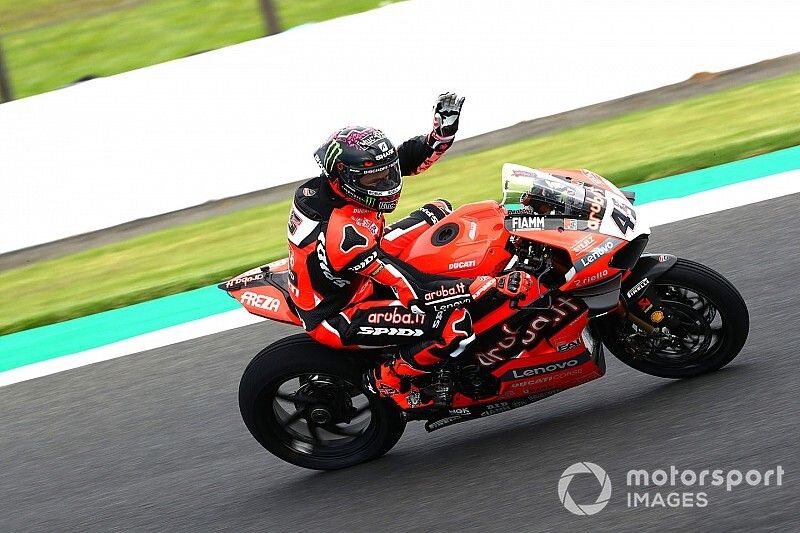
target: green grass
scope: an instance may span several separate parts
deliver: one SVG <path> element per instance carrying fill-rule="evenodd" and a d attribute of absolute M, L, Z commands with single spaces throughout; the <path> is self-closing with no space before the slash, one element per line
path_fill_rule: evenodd
<path fill-rule="evenodd" d="M 445 159 L 421 176 L 409 178 L 395 219 L 433 197 L 446 197 L 456 204 L 499 196 L 500 166 L 507 161 L 539 167 L 590 168 L 622 185 L 724 163 L 736 159 L 800 144 L 800 73 L 758 83 L 527 140 L 478 153 Z M 119 307 L 205 285 L 286 255 L 285 230 L 289 204 L 288 200 L 161 231 L 124 242 L 0 273 L 0 333 L 6 333 Z"/>
<path fill-rule="evenodd" d="M 17 32 L 49 24 L 53 24 L 65 19 L 85 16 L 106 10 L 128 6 L 141 3 L 146 0 L 0 0 L 0 33 Z"/>
<path fill-rule="evenodd" d="M 257 0 L 160 0 L 154 1 L 132 0 L 0 0 L 0 33 L 10 33 L 1 38 L 14 95 L 19 98 L 59 88 L 87 75 L 107 76 L 264 36 L 265 32 Z M 289 28 L 305 23 L 325 20 L 368 10 L 390 2 L 386 0 L 276 0 L 282 27 Z"/>

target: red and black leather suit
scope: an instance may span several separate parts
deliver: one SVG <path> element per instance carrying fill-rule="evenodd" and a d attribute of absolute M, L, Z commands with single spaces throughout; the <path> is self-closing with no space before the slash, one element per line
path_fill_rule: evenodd
<path fill-rule="evenodd" d="M 450 205 L 442 200 L 425 205 L 407 217 L 386 228 L 382 212 L 348 202 L 333 192 L 326 177 L 317 177 L 301 185 L 296 192 L 288 225 L 291 297 L 308 333 L 322 344 L 338 348 L 397 345 L 403 360 L 413 366 L 405 369 L 407 375 L 416 375 L 416 371 L 435 365 L 448 355 L 457 356 L 474 338 L 469 314 L 462 306 L 469 302 L 482 283 L 493 283 L 494 279 L 460 279 L 423 273 L 397 258 L 400 252 L 430 226 L 449 213 Z M 433 150 L 422 136 L 409 139 L 397 149 L 402 175 L 414 175 L 429 167 L 445 150 Z"/>

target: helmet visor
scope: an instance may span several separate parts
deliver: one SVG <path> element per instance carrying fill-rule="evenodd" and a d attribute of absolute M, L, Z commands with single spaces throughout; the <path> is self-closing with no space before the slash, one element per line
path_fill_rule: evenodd
<path fill-rule="evenodd" d="M 400 172 L 399 161 L 395 161 L 389 164 L 370 168 L 348 168 L 347 173 L 350 179 L 346 180 L 353 184 L 356 188 L 373 196 L 377 197 L 394 194 L 401 183 L 401 176 Z"/>
<path fill-rule="evenodd" d="M 342 192 L 357 202 L 369 208 L 384 212 L 390 212 L 395 209 L 402 189 L 402 185 L 399 160 L 388 164 L 374 167 L 358 168 L 347 168 L 342 171 L 343 178 L 341 182 Z"/>

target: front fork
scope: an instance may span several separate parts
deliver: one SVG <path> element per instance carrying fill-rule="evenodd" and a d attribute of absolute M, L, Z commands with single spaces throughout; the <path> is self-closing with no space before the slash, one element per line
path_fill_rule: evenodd
<path fill-rule="evenodd" d="M 655 280 L 673 267 L 677 260 L 675 256 L 667 254 L 646 254 L 641 256 L 639 260 L 628 276 L 624 278 L 620 292 L 620 297 L 623 303 L 624 311 L 628 318 L 648 334 L 661 331 L 665 329 L 670 330 L 675 328 L 678 322 L 663 305 L 660 297 L 655 289 Z"/>

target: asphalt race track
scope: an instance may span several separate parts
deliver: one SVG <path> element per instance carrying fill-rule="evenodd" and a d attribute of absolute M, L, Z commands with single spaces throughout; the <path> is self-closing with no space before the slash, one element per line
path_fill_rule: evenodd
<path fill-rule="evenodd" d="M 427 434 L 420 424 L 411 424 L 395 449 L 382 459 L 344 471 L 321 474 L 286 465 L 265 452 L 247 432 L 237 412 L 238 376 L 255 351 L 290 328 L 264 323 L 6 387 L 0 390 L 0 531 L 204 531 L 549 530 L 584 529 L 643 530 L 800 530 L 798 503 L 800 381 L 797 377 L 800 313 L 797 287 L 800 194 L 655 228 L 648 250 L 669 252 L 710 265 L 731 279 L 749 303 L 751 335 L 741 355 L 725 370 L 691 381 L 669 381 L 638 373 L 610 357 L 606 377 L 519 410 Z M 682 469 L 767 469 L 783 466 L 783 486 L 740 486 L 727 493 L 724 487 L 650 487 L 649 492 L 706 491 L 708 506 L 700 508 L 627 508 L 625 479 L 628 469 L 669 469 L 670 464 Z M 594 516 L 573 516 L 560 505 L 556 487 L 564 468 L 578 461 L 596 462 L 608 472 L 614 488 L 609 506 Z M 579 476 L 569 488 L 578 503 L 594 502 L 599 487 L 592 477 Z"/>

